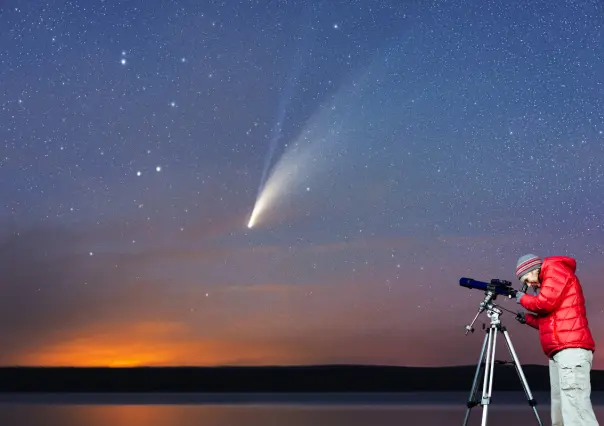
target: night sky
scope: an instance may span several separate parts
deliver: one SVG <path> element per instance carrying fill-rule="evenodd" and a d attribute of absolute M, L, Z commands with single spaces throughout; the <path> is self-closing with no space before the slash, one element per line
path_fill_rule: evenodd
<path fill-rule="evenodd" d="M 459 0 L 439 1 L 368 0 L 280 1 L 52 0 L 41 2 L 7 0 L 0 7 L 0 365 L 237 365 L 353 363 L 438 366 L 476 363 L 484 334 L 463 335 L 484 294 L 459 287 L 459 277 L 510 279 L 518 287 L 514 274 L 517 257 L 527 253 L 574 256 L 587 299 L 589 319 L 597 345 L 604 344 L 604 12 L 600 0 L 532 1 Z M 510 313 L 503 314 L 522 363 L 546 364 L 536 331 L 516 323 Z M 596 350 L 594 368 L 604 368 L 604 351 Z M 260 211 L 251 230 L 247 225 L 255 205 Z M 519 310 L 514 300 L 498 300 L 504 308 Z"/>

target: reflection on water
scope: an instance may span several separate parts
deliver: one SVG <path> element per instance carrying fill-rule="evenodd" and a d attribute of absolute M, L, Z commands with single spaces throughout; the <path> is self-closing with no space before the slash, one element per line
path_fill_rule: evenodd
<path fill-rule="evenodd" d="M 447 406 L 375 406 L 353 405 L 346 406 L 310 405 L 163 405 L 0 405 L 0 425 L 17 426 L 218 426 L 366 426 L 422 425 L 426 426 L 461 425 L 463 420 L 464 408 Z M 535 417 L 528 406 L 494 406 L 490 409 L 488 425 L 493 426 L 515 424 L 536 424 Z M 481 413 L 479 407 L 472 410 L 470 425 L 479 425 Z M 549 424 L 549 416 L 548 407 L 541 407 L 540 414 L 544 424 Z M 596 407 L 596 413 L 599 419 L 604 418 L 604 407 Z"/>

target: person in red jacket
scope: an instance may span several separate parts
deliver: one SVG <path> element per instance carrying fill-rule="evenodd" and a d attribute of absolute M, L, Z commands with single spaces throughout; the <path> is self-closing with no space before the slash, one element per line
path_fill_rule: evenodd
<path fill-rule="evenodd" d="M 520 281 L 535 292 L 535 297 L 518 291 L 515 300 L 530 313 L 519 313 L 517 317 L 518 321 L 538 329 L 542 348 L 549 360 L 552 426 L 574 425 L 593 426 L 598 425 L 591 401 L 591 387 L 590 376 L 595 345 L 588 323 L 583 292 L 579 279 L 575 274 L 576 268 L 576 260 L 569 257 L 559 256 L 542 259 L 531 253 L 518 258 L 516 274 Z"/>

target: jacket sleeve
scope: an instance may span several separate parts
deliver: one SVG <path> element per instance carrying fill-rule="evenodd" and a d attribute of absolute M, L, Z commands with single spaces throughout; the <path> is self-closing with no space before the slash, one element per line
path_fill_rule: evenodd
<path fill-rule="evenodd" d="M 525 317 L 526 321 L 526 324 L 536 329 L 539 329 L 539 322 L 538 317 L 532 314 L 526 313 Z"/>
<path fill-rule="evenodd" d="M 568 282 L 568 277 L 556 274 L 544 279 L 538 295 L 534 296 L 526 294 L 520 299 L 520 304 L 528 311 L 541 315 L 545 315 L 554 311 L 561 304 L 563 295 Z"/>

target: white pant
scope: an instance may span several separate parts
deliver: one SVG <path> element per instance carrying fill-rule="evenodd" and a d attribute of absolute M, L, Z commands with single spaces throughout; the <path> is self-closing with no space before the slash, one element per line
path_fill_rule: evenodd
<path fill-rule="evenodd" d="M 555 354 L 549 362 L 549 366 L 551 393 L 551 414 L 552 426 L 598 426 L 598 422 L 595 416 L 590 399 L 591 390 L 590 375 L 593 358 L 592 351 L 579 348 L 566 348 Z"/>

